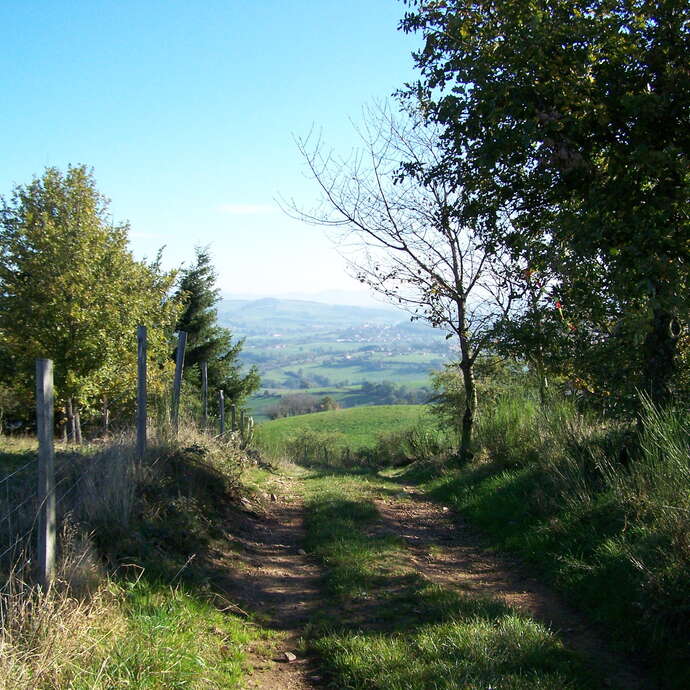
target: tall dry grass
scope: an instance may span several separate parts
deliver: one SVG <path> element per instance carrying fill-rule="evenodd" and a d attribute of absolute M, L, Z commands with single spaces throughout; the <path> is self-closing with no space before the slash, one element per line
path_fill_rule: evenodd
<path fill-rule="evenodd" d="M 73 552 L 65 550 L 65 556 L 61 559 L 54 584 L 46 591 L 33 585 L 26 568 L 14 567 L 0 592 L 0 690 L 26 690 L 30 688 L 57 690 L 73 686 L 75 680 L 93 678 L 94 669 L 113 639 L 123 634 L 126 624 L 112 589 L 94 564 L 90 548 L 82 545 Z M 99 687 L 85 682 L 83 687 Z"/>
<path fill-rule="evenodd" d="M 142 461 L 136 456 L 132 435 L 124 434 L 109 440 L 108 445 L 96 444 L 77 451 L 59 448 L 56 466 L 59 529 L 57 566 L 55 580 L 47 592 L 36 586 L 34 578 L 35 550 L 33 539 L 26 541 L 10 562 L 4 564 L 0 589 L 0 690 L 11 690 L 116 687 L 108 680 L 115 667 L 120 674 L 127 661 L 117 657 L 117 640 L 123 640 L 131 631 L 123 605 L 123 591 L 105 568 L 118 566 L 95 546 L 114 541 L 130 528 L 147 489 L 176 473 L 181 481 L 208 482 L 196 488 L 201 492 L 226 490 L 237 483 L 246 457 L 237 438 L 211 439 L 190 426 L 175 434 L 164 428 L 154 431 L 146 456 Z M 26 504 L 15 516 L 17 530 L 29 529 L 36 521 L 36 504 Z M 13 487 L 19 494 L 35 486 L 35 474 L 21 478 L 24 484 Z M 165 675 L 165 663 L 163 659 L 157 673 Z M 193 472 L 202 466 L 205 472 Z"/>

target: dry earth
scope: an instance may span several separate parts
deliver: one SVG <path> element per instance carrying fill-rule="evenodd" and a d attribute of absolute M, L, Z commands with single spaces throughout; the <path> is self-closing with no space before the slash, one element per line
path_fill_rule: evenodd
<path fill-rule="evenodd" d="M 305 626 L 320 603 L 318 584 L 319 570 L 309 559 L 301 548 L 304 537 L 303 506 L 290 481 L 278 479 L 276 493 L 264 503 L 245 504 L 246 511 L 234 513 L 226 535 L 231 548 L 215 563 L 216 569 L 223 564 L 227 573 L 221 585 L 229 600 L 240 603 L 239 612 L 250 612 L 263 626 L 276 632 L 275 638 L 255 643 L 248 649 L 247 688 L 278 690 L 299 690 L 318 687 L 320 679 L 313 662 L 301 653 L 300 644 Z"/>

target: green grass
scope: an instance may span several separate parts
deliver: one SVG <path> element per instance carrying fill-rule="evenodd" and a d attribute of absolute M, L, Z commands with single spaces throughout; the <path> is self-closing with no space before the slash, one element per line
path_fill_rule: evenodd
<path fill-rule="evenodd" d="M 579 656 L 565 649 L 557 637 L 543 626 L 496 601 L 472 597 L 431 584 L 405 565 L 404 546 L 396 537 L 375 530 L 379 517 L 371 496 L 386 489 L 386 480 L 369 476 L 349 477 L 340 474 L 309 480 L 307 492 L 307 548 L 325 567 L 324 588 L 330 598 L 323 614 L 312 623 L 308 645 L 318 655 L 332 685 L 350 688 L 378 688 L 388 690 L 424 690 L 432 688 L 481 688 L 550 689 L 602 687 L 598 679 L 587 670 Z"/>
<path fill-rule="evenodd" d="M 688 440 L 690 425 L 687 415 L 649 413 L 640 451 L 632 458 L 629 470 L 618 464 L 619 434 L 615 427 L 607 429 L 558 403 L 543 413 L 530 401 L 502 400 L 480 423 L 477 440 L 479 452 L 475 462 L 422 484 L 437 502 L 452 506 L 484 531 L 494 546 L 513 551 L 534 563 L 565 596 L 597 622 L 608 627 L 612 643 L 650 661 L 663 687 L 685 688 L 690 672 L 690 647 L 686 633 L 690 624 L 690 551 L 687 522 L 690 509 Z"/>
<path fill-rule="evenodd" d="M 191 592 L 180 587 L 173 587 L 140 581 L 125 585 L 122 604 L 122 609 L 126 623 L 119 636 L 103 650 L 103 659 L 95 657 L 90 670 L 85 670 L 72 680 L 69 687 L 79 690 L 94 688 L 126 687 L 134 690 L 236 688 L 243 687 L 244 646 L 258 634 L 238 618 L 220 612 Z M 94 684 L 94 678 L 98 678 L 98 685 Z"/>
<path fill-rule="evenodd" d="M 303 430 L 329 434 L 341 434 L 338 443 L 341 447 L 347 446 L 354 451 L 364 448 L 372 448 L 376 443 L 380 434 L 414 426 L 425 413 L 425 405 L 386 405 L 343 409 L 284 418 L 263 423 L 256 428 L 256 442 L 259 447 L 268 451 L 279 452 L 289 439 Z"/>
<path fill-rule="evenodd" d="M 403 359 L 400 354 L 393 357 L 379 357 L 361 362 L 345 360 L 338 364 L 330 364 L 322 361 L 302 362 L 266 369 L 265 375 L 269 380 L 288 381 L 290 378 L 287 372 L 296 372 L 300 370 L 307 379 L 312 375 L 325 376 L 334 383 L 348 382 L 353 383 L 360 383 L 364 381 L 389 382 L 410 386 L 418 384 L 429 385 L 429 373 L 434 369 L 442 365 L 443 361 L 436 356 L 430 357 L 419 355 L 415 358 Z M 333 357 L 329 354 L 326 358 Z"/>

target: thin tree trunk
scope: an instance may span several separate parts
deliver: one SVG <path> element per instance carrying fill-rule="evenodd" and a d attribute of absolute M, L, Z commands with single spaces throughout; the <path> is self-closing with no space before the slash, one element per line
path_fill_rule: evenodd
<path fill-rule="evenodd" d="M 108 404 L 108 400 L 107 396 L 103 396 L 102 405 L 102 432 L 104 437 L 107 437 L 109 430 L 109 424 L 110 412 Z"/>
<path fill-rule="evenodd" d="M 80 421 L 80 411 L 78 407 L 74 411 L 74 416 L 75 424 L 74 422 L 75 432 L 75 442 L 80 445 L 82 444 L 82 433 Z"/>
<path fill-rule="evenodd" d="M 468 360 L 463 359 L 460 366 L 463 378 L 463 382 L 465 395 L 465 407 L 462 419 L 461 426 L 460 461 L 463 463 L 468 462 L 472 457 L 471 448 L 473 437 L 473 432 L 477 406 L 477 394 L 472 363 Z"/>
<path fill-rule="evenodd" d="M 543 362 L 542 352 L 540 350 L 535 362 L 535 368 L 538 378 L 540 404 L 543 408 L 546 404 L 546 398 L 548 387 L 548 380 L 545 373 L 545 368 Z"/>
<path fill-rule="evenodd" d="M 548 389 L 548 380 L 544 374 L 540 372 L 539 383 L 540 387 L 539 391 L 540 397 L 540 404 L 543 408 L 546 404 L 546 393 Z"/>
<path fill-rule="evenodd" d="M 62 410 L 63 416 L 61 421 L 62 431 L 62 442 L 66 445 L 68 441 L 68 424 L 69 418 L 67 412 L 67 406 L 65 405 Z"/>
<path fill-rule="evenodd" d="M 468 462 L 472 457 L 471 449 L 473 437 L 473 429 L 476 416 L 477 404 L 477 393 L 473 368 L 474 363 L 471 355 L 470 342 L 467 326 L 467 320 L 465 308 L 465 299 L 457 299 L 456 303 L 459 329 L 456 331 L 459 338 L 462 358 L 459 366 L 462 373 L 465 403 L 465 407 L 461 422 L 460 455 L 459 459 L 462 464 Z"/>
<path fill-rule="evenodd" d="M 548 386 L 548 381 L 546 377 L 544 363 L 544 354 L 545 342 L 542 315 L 538 302 L 539 297 L 539 293 L 532 290 L 530 296 L 530 308 L 537 316 L 537 336 L 538 340 L 534 360 L 535 368 L 538 378 L 540 404 L 543 408 L 546 403 L 546 393 Z"/>

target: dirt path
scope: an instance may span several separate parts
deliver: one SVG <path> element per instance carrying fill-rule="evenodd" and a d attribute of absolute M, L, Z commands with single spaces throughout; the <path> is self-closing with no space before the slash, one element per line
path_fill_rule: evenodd
<path fill-rule="evenodd" d="M 310 619 L 323 604 L 319 591 L 319 569 L 302 550 L 304 506 L 295 486 L 298 479 L 275 479 L 275 495 L 258 504 L 246 503 L 244 512 L 233 512 L 227 535 L 229 550 L 217 554 L 216 568 L 224 568 L 227 575 L 219 585 L 230 601 L 236 602 L 266 627 L 276 631 L 275 637 L 253 644 L 249 651 L 247 688 L 273 690 L 300 690 L 323 687 L 319 669 L 301 651 L 301 638 Z M 415 487 L 405 486 L 398 497 L 388 489 L 381 492 L 375 502 L 381 517 L 372 531 L 400 536 L 406 545 L 410 566 L 423 577 L 445 587 L 483 596 L 496 597 L 551 627 L 567 645 L 594 660 L 603 669 L 612 687 L 639 690 L 650 687 L 643 682 L 644 673 L 631 662 L 610 650 L 603 635 L 549 589 L 529 574 L 523 565 L 508 556 L 486 549 L 478 532 L 451 511 L 426 500 Z M 341 611 L 347 619 L 354 612 Z M 289 662 L 286 652 L 297 657 Z"/>
<path fill-rule="evenodd" d="M 307 557 L 301 547 L 304 537 L 302 500 L 294 490 L 292 481 L 279 479 L 274 494 L 261 503 L 245 503 L 245 511 L 234 513 L 226 535 L 231 547 L 230 553 L 219 555 L 229 573 L 222 586 L 229 599 L 254 616 L 266 627 L 276 631 L 275 637 L 255 643 L 248 649 L 247 688 L 278 690 L 301 690 L 318 687 L 320 679 L 313 663 L 300 652 L 300 640 L 308 620 L 320 604 L 318 585 L 319 570 Z"/>
<path fill-rule="evenodd" d="M 382 529 L 402 537 L 407 545 L 414 568 L 419 574 L 440 585 L 478 595 L 496 597 L 547 625 L 558 634 L 567 646 L 583 653 L 603 669 L 608 681 L 614 687 L 636 690 L 650 687 L 643 682 L 644 671 L 628 659 L 611 651 L 603 635 L 588 623 L 586 619 L 568 606 L 551 590 L 529 574 L 521 563 L 507 555 L 488 550 L 483 544 L 479 533 L 473 529 L 458 515 L 453 515 L 449 509 L 427 501 L 417 489 L 408 486 L 401 489 L 406 499 L 382 498 L 375 501 L 383 521 Z"/>

